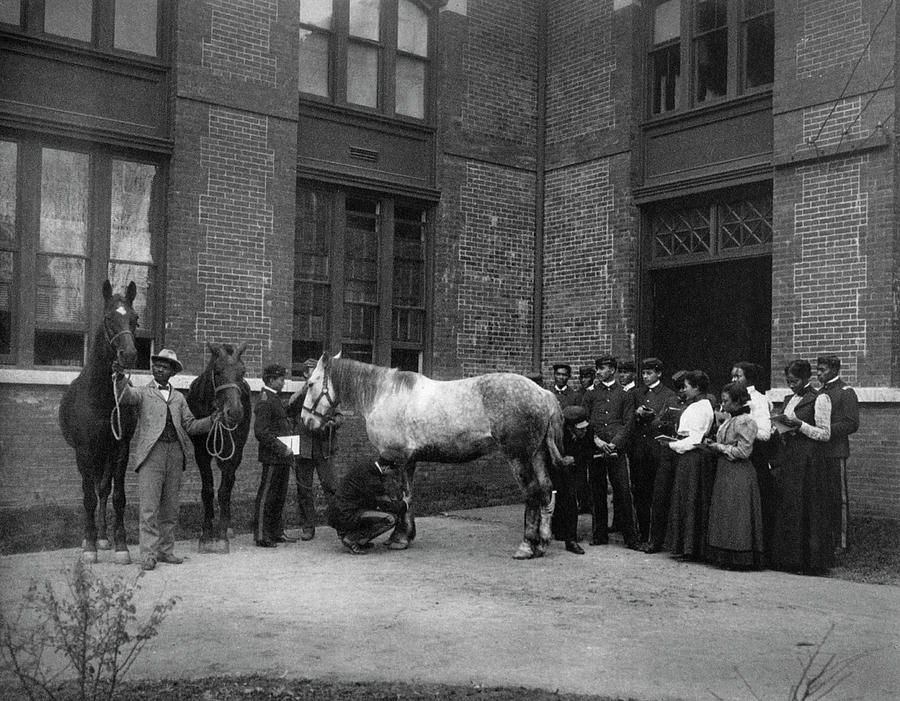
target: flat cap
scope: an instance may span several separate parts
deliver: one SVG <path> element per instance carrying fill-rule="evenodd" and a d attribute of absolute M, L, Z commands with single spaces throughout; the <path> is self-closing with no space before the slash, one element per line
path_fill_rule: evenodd
<path fill-rule="evenodd" d="M 584 428 L 588 426 L 587 415 L 585 408 L 579 405 L 571 405 L 563 408 L 563 414 L 566 422 L 576 428 Z"/>

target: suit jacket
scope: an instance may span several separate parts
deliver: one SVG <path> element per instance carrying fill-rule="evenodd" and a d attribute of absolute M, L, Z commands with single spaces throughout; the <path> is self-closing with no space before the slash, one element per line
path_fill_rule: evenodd
<path fill-rule="evenodd" d="M 155 380 L 151 379 L 147 385 L 132 388 L 124 379 L 117 389 L 122 393 L 120 403 L 128 405 L 137 405 L 139 413 L 138 421 L 133 441 L 136 470 L 140 468 L 161 436 L 166 424 L 167 413 L 171 413 L 173 423 L 184 454 L 189 454 L 191 443 L 188 434 L 200 434 L 210 431 L 212 426 L 212 416 L 200 419 L 194 417 L 183 394 L 173 388 L 169 392 L 168 402 L 158 388 Z"/>
<path fill-rule="evenodd" d="M 551 389 L 559 404 L 561 409 L 571 405 L 581 404 L 581 399 L 579 393 L 567 384 L 561 392 L 554 383 Z"/>
<path fill-rule="evenodd" d="M 826 455 L 830 458 L 848 458 L 850 453 L 848 436 L 858 430 L 859 424 L 858 398 L 854 390 L 839 378 L 822 387 L 818 392 L 827 394 L 830 398 L 832 403 L 831 424 L 831 437 L 826 448 Z"/>
<path fill-rule="evenodd" d="M 278 440 L 278 436 L 284 436 L 293 435 L 293 429 L 289 414 L 280 396 L 264 387 L 259 396 L 255 409 L 254 433 L 258 443 L 258 460 L 264 464 L 291 464 L 294 457 L 285 444 Z M 290 408 L 290 414 L 296 413 L 303 404 L 297 400 Z"/>
<path fill-rule="evenodd" d="M 645 417 L 635 414 L 635 435 L 651 439 L 665 431 L 664 426 L 677 426 L 680 410 L 678 397 L 674 391 L 660 382 L 652 389 L 643 384 L 634 388 L 635 398 L 635 410 L 642 406 L 655 412 L 652 417 Z"/>
<path fill-rule="evenodd" d="M 626 446 L 633 430 L 635 416 L 634 393 L 625 391 L 619 383 L 615 382 L 608 388 L 601 382 L 599 382 L 584 394 L 583 404 L 588 414 L 588 419 L 593 435 L 622 448 Z"/>

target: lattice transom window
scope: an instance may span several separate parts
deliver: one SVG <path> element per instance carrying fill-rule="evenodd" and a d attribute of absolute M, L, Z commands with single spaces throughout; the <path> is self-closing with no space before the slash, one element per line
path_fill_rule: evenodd
<path fill-rule="evenodd" d="M 772 242 L 772 203 L 771 198 L 760 198 L 758 199 L 724 203 L 720 205 L 720 237 L 722 249 L 731 249 L 768 244 Z"/>

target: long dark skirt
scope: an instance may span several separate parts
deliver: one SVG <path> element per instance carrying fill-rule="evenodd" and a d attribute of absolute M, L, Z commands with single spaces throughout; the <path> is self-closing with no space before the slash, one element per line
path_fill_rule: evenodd
<path fill-rule="evenodd" d="M 666 533 L 666 549 L 673 554 L 698 559 L 703 557 L 706 538 L 709 507 L 715 475 L 715 462 L 713 458 L 699 449 L 694 449 L 676 457 L 675 478 L 672 491 L 668 525 Z"/>
<path fill-rule="evenodd" d="M 721 455 L 718 460 L 708 519 L 706 558 L 720 566 L 732 568 L 760 568 L 763 561 L 763 528 L 760 495 L 755 467 L 750 460 L 732 461 Z"/>
<path fill-rule="evenodd" d="M 770 563 L 774 568 L 816 574 L 823 573 L 833 565 L 834 547 L 831 535 L 829 511 L 830 497 L 825 456 L 825 444 L 797 433 L 786 434 L 782 449 L 776 461 L 775 480 L 775 509 L 772 540 L 769 546 Z"/>

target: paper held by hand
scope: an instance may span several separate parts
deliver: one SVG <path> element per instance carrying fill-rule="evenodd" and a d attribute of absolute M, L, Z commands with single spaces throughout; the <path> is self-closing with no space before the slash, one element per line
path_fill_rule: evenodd
<path fill-rule="evenodd" d="M 678 438 L 673 437 L 665 435 L 658 435 L 654 437 L 654 440 L 666 442 L 673 442 L 678 440 Z"/>
<path fill-rule="evenodd" d="M 300 455 L 300 435 L 288 435 L 286 436 L 277 436 L 278 440 L 286 445 L 291 451 L 293 455 Z"/>
<path fill-rule="evenodd" d="M 790 426 L 784 423 L 785 415 L 783 414 L 776 414 L 769 417 L 771 418 L 772 426 L 776 429 L 779 434 L 795 431 L 797 427 Z"/>

